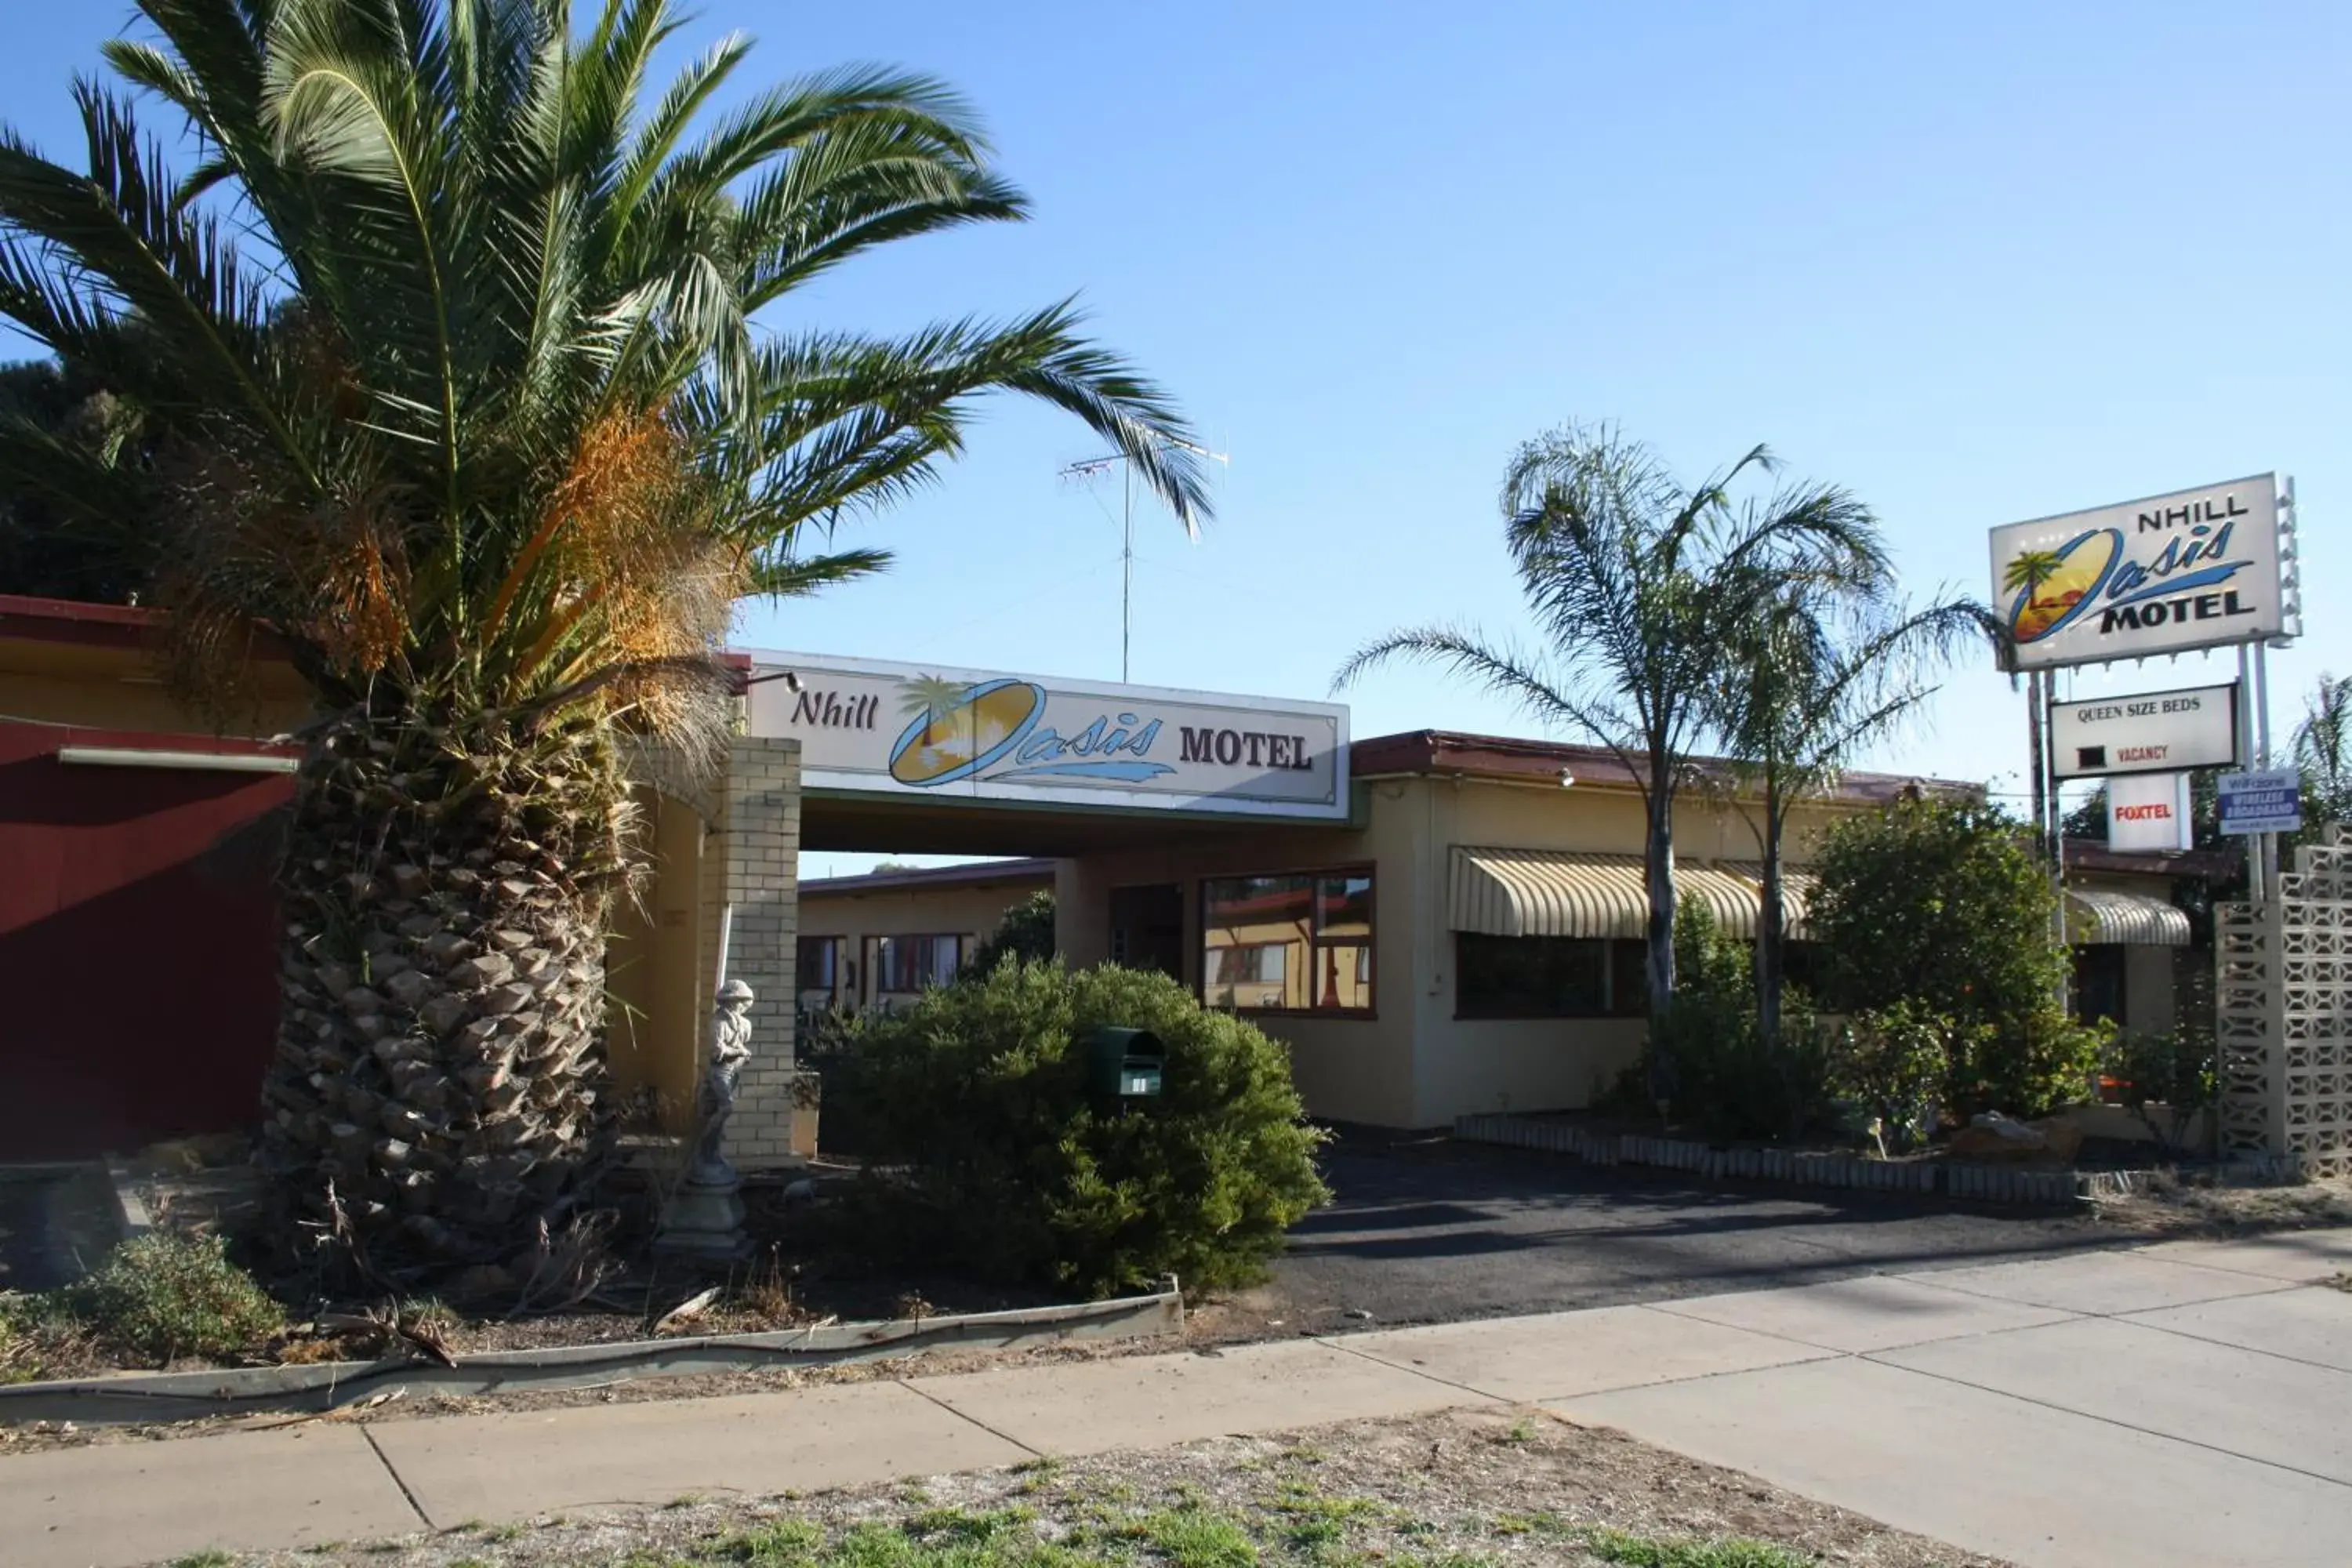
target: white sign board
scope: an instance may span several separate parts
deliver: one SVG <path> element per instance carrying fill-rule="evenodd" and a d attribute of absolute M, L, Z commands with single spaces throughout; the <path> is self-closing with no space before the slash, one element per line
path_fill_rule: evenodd
<path fill-rule="evenodd" d="M 1349 816 L 1348 712 L 1346 707 L 753 650 L 750 709 L 751 733 L 799 740 L 804 789 L 920 798 L 1060 804 L 1260 817 L 1343 820 Z"/>
<path fill-rule="evenodd" d="M 2055 777 L 2063 779 L 2235 765 L 2237 757 L 2236 686 L 2219 686 L 2052 704 L 2051 731 Z"/>
<path fill-rule="evenodd" d="M 2218 779 L 2219 828 L 2222 834 L 2252 834 L 2297 831 L 2302 825 L 2300 804 L 2300 775 L 2294 769 L 2281 769 L 2223 774 Z"/>
<path fill-rule="evenodd" d="M 2108 847 L 2120 851 L 2179 850 L 2189 847 L 2188 775 L 2183 773 L 2123 775 L 2107 780 Z"/>
<path fill-rule="evenodd" d="M 2285 631 L 2279 560 L 2276 477 L 2267 474 L 2131 502 L 1998 528 L 1990 535 L 1992 605 L 2015 640 L 2016 667 L 2024 670 L 2123 659 L 2273 637 Z"/>

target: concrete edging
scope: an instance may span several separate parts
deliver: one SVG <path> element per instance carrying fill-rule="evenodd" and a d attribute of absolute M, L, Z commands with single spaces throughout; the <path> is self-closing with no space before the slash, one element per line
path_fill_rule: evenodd
<path fill-rule="evenodd" d="M 1154 1294 L 1062 1306 L 744 1334 L 698 1336 L 460 1355 L 451 1366 L 408 1359 L 224 1369 L 29 1383 L 0 1387 L 0 1424 L 45 1420 L 98 1424 L 180 1420 L 257 1411 L 322 1412 L 395 1390 L 409 1394 L 475 1394 L 510 1390 L 555 1390 L 647 1378 L 830 1364 L 889 1357 L 944 1347 L 1000 1348 L 1076 1340 L 1111 1340 L 1176 1334 L 1184 1321 L 1181 1292 L 1172 1276 Z"/>
<path fill-rule="evenodd" d="M 1954 1198 L 1994 1204 L 2052 1206 L 2125 1195 L 2146 1184 L 2146 1172 L 2034 1171 L 1951 1160 L 1889 1162 L 1853 1153 L 1765 1149 L 1716 1149 L 1703 1142 L 1638 1134 L 1601 1132 L 1574 1123 L 1503 1113 L 1472 1113 L 1456 1118 L 1453 1135 L 1458 1140 L 1564 1154 L 1598 1165 L 1633 1164 L 1684 1171 L 1711 1179 L 1753 1180 Z M 2263 1155 L 2236 1160 L 2221 1168 L 2225 1177 L 2252 1183 L 2284 1184 L 2301 1179 L 2296 1157 Z"/>

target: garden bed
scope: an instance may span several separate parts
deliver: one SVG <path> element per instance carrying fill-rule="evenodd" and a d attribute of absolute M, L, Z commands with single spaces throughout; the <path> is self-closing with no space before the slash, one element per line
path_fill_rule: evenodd
<path fill-rule="evenodd" d="M 2064 1206 L 2096 1199 L 2123 1196 L 2172 1167 L 2158 1162 L 2154 1145 L 2146 1145 L 2147 1163 L 2135 1169 L 2122 1167 L 2122 1145 L 2100 1144 L 2093 1170 L 2076 1164 L 1993 1163 L 1954 1159 L 1939 1149 L 1890 1159 L 1842 1148 L 1723 1147 L 1672 1133 L 1626 1132 L 1606 1121 L 1560 1115 L 1491 1113 L 1458 1117 L 1453 1135 L 1461 1140 L 1557 1152 L 1602 1165 L 1629 1164 L 1683 1171 L 1715 1180 L 1753 1180 L 2030 1206 Z M 2252 1157 L 2189 1167 L 2212 1184 L 2284 1185 L 2301 1182 L 2300 1164 L 2290 1157 Z"/>
<path fill-rule="evenodd" d="M 35 1276 L 47 1295 L 0 1296 L 0 1385 L 190 1373 L 184 1386 L 158 1384 L 163 1404 L 121 1418 L 152 1419 L 192 1389 L 236 1389 L 231 1401 L 311 1407 L 313 1388 L 392 1381 L 467 1394 L 488 1388 L 559 1387 L 586 1367 L 601 1379 L 735 1373 L 774 1363 L 813 1364 L 890 1344 L 901 1354 L 939 1343 L 1017 1343 L 1062 1331 L 1094 1332 L 1093 1319 L 1138 1322 L 1152 1314 L 1098 1312 L 1044 1290 L 938 1271 L 873 1268 L 846 1247 L 831 1215 L 790 1189 L 808 1178 L 796 1172 L 747 1181 L 744 1194 L 751 1257 L 721 1268 L 662 1255 L 650 1247 L 658 1205 L 655 1181 L 642 1171 L 622 1171 L 607 1184 L 611 1205 L 594 1271 L 534 1295 L 510 1276 L 470 1290 L 462 1276 L 440 1294 L 319 1299 L 301 1279 L 260 1277 L 270 1298 L 267 1331 L 219 1325 L 220 1296 L 241 1279 L 230 1260 L 257 1262 L 263 1190 L 258 1173 L 232 1149 L 172 1147 L 131 1168 L 94 1167 L 61 1173 L 45 1185 L 16 1183 L 17 1202 L 0 1216 L 27 1237 L 16 1252 L 47 1260 L 58 1248 L 34 1232 L 59 1206 L 67 1175 L 94 1190 L 102 1225 L 81 1225 L 76 1258 Z M 227 1259 L 196 1267 L 205 1318 L 188 1329 L 216 1342 L 158 1352 L 74 1309 L 71 1281 L 128 1237 L 222 1243 Z M 33 1407 L 0 1386 L 0 1421 L 83 1419 Z M 845 1167 L 815 1171 L 819 1182 L 851 1174 Z"/>

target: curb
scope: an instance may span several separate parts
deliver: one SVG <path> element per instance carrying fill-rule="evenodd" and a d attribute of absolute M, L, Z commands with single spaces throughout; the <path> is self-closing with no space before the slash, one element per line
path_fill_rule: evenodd
<path fill-rule="evenodd" d="M 1064 1306 L 744 1334 L 699 1336 L 460 1355 L 451 1366 L 407 1359 L 223 1369 L 0 1385 L 0 1424 L 37 1421 L 112 1424 L 171 1421 L 260 1411 L 321 1412 L 391 1393 L 457 1395 L 562 1389 L 650 1378 L 838 1363 L 905 1355 L 943 1347 L 1008 1348 L 1034 1343 L 1150 1337 L 1179 1333 L 1183 1322 L 1182 1296 L 1172 1275 L 1154 1294 Z"/>
<path fill-rule="evenodd" d="M 1456 1118 L 1453 1136 L 1461 1141 L 1565 1154 L 1601 1167 L 1626 1163 L 1684 1171 L 1713 1179 L 1754 1180 L 1919 1195 L 1937 1195 L 1999 1205 L 2055 1206 L 2126 1195 L 2146 1187 L 2149 1172 L 2035 1171 L 1949 1160 L 1885 1161 L 1854 1153 L 1771 1149 L 1716 1149 L 1703 1142 L 1646 1135 L 1597 1132 L 1575 1123 L 1501 1113 L 1474 1113 Z M 2292 1154 L 2247 1156 L 2221 1165 L 2217 1173 L 2226 1181 L 2252 1184 L 2289 1184 L 2303 1180 L 2301 1159 Z"/>

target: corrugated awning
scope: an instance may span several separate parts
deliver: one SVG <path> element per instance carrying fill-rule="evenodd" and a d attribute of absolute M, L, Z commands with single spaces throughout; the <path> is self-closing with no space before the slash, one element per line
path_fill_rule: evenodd
<path fill-rule="evenodd" d="M 2189 947 L 2191 936 L 2188 913 L 2170 902 L 2151 895 L 2104 889 L 2071 889 L 2066 891 L 2068 939 L 2077 944 L 2137 944 L 2173 947 Z"/>
<path fill-rule="evenodd" d="M 1461 847 L 1452 849 L 1448 912 L 1452 931 L 1496 935 L 1638 939 L 1645 935 L 1649 905 L 1643 859 L 1636 856 Z M 1699 863 L 1678 859 L 1675 873 L 1678 898 L 1702 900 L 1726 935 L 1753 941 L 1760 920 L 1760 865 L 1750 862 Z M 1790 938 L 1802 939 L 1810 876 L 1783 871 L 1783 904 Z"/>

